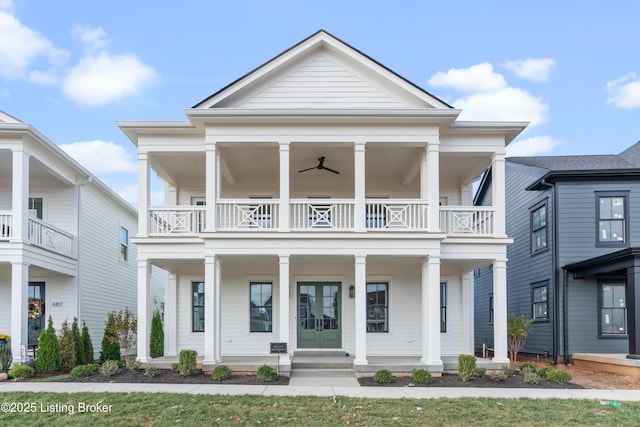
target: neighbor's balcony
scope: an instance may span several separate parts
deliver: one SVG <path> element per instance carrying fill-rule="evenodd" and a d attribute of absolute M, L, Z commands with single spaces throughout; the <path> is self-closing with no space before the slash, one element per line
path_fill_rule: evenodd
<path fill-rule="evenodd" d="M 288 230 L 293 231 L 317 232 L 330 231 L 356 231 L 355 199 L 291 199 L 289 206 L 289 218 Z M 216 205 L 217 224 L 216 231 L 278 231 L 280 227 L 280 205 L 278 200 L 236 199 L 222 199 Z M 419 200 L 386 199 L 366 202 L 365 227 L 367 231 L 428 231 L 429 204 Z M 149 236 L 190 236 L 197 235 L 205 230 L 206 206 L 175 206 L 171 207 L 149 207 Z M 451 236 L 492 236 L 494 232 L 494 207 L 458 206 L 440 206 L 440 230 Z"/>
<path fill-rule="evenodd" d="M 69 233 L 55 227 L 37 218 L 29 216 L 27 224 L 27 239 L 31 244 L 63 255 L 72 257 L 74 254 L 74 236 Z M 12 211 L 0 211 L 0 240 L 9 240 L 13 237 L 12 215 Z"/>

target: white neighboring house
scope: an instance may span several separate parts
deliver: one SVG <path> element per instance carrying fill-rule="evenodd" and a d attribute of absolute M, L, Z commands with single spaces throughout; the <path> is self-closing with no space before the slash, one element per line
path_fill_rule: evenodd
<path fill-rule="evenodd" d="M 136 247 L 130 240 L 137 232 L 137 213 L 135 209 L 33 127 L 0 111 L 0 333 L 10 335 L 14 363 L 21 363 L 21 344 L 28 350 L 35 349 L 38 337 L 47 325 L 47 320 L 50 315 L 57 330 L 66 318 L 71 323 L 76 316 L 88 326 L 96 355 L 99 356 L 107 312 L 129 308 L 137 312 L 136 274 Z M 146 308 L 150 311 L 163 303 L 162 271 L 152 271 L 152 303 Z"/>
<path fill-rule="evenodd" d="M 420 367 L 442 373 L 445 358 L 473 353 L 473 270 L 492 263 L 494 277 L 495 363 L 508 363 L 506 327 L 506 247 L 512 240 L 505 235 L 504 170 L 505 146 L 526 127 L 524 123 L 457 121 L 460 112 L 325 31 L 319 31 L 186 111 L 187 121 L 125 121 L 117 123 L 138 149 L 139 175 L 138 275 L 139 311 L 147 311 L 152 302 L 148 273 L 150 264 L 169 270 L 165 309 L 166 355 L 174 356 L 182 349 L 197 349 L 205 369 L 242 357 L 270 355 L 270 342 L 287 342 L 287 353 L 279 357 L 283 372 L 290 366 L 292 357 L 307 350 L 349 352 L 355 371 L 370 371 L 378 360 L 410 356 Z M 493 175 L 492 206 L 472 206 L 472 184 L 489 166 Z M 150 170 L 165 182 L 165 204 L 150 206 Z M 137 352 L 140 362 L 150 361 L 146 351 Z M 141 332 L 138 340 L 148 342 L 149 336 Z"/>

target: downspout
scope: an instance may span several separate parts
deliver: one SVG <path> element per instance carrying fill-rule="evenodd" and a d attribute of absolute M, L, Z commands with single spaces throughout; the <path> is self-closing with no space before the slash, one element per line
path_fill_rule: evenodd
<path fill-rule="evenodd" d="M 571 356 L 568 352 L 568 324 L 567 320 L 568 306 L 568 282 L 569 272 L 565 269 L 563 269 L 564 273 L 563 282 L 563 360 L 566 365 L 572 365 L 572 360 Z"/>
<path fill-rule="evenodd" d="M 552 193 L 552 243 L 551 247 L 552 265 L 552 284 L 554 291 L 553 292 L 554 297 L 552 327 L 553 332 L 552 337 L 552 343 L 553 351 L 551 365 L 555 365 L 558 363 L 559 349 L 559 326 L 560 308 L 558 303 L 559 295 L 559 279 L 558 264 L 559 264 L 557 247 L 558 241 L 558 236 L 557 193 L 555 185 L 548 183 L 543 177 L 541 184 L 548 188 L 550 188 Z"/>

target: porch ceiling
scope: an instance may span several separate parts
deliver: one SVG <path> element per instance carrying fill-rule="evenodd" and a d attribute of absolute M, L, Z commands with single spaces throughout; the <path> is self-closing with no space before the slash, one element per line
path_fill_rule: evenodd
<path fill-rule="evenodd" d="M 52 184 L 68 185 L 68 182 L 64 180 L 56 173 L 44 165 L 34 157 L 30 157 L 29 166 L 29 176 L 31 184 L 45 184 L 48 186 L 52 186 Z M 12 164 L 12 152 L 9 150 L 0 150 L 0 179 L 11 182 L 13 169 Z"/>

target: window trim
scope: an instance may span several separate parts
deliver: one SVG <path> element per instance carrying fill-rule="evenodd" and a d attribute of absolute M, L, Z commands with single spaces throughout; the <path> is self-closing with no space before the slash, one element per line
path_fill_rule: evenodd
<path fill-rule="evenodd" d="M 630 218 L 629 211 L 629 197 L 630 191 L 626 190 L 627 191 L 595 191 L 595 224 L 596 240 L 595 238 L 596 247 L 624 247 L 629 245 L 630 239 L 630 231 L 629 222 Z M 623 213 L 624 211 L 623 226 L 622 228 L 624 235 L 623 241 L 600 241 L 600 198 L 614 198 L 616 197 L 622 197 L 624 201 Z"/>
<path fill-rule="evenodd" d="M 391 328 L 390 327 L 390 309 L 389 311 L 390 303 L 389 305 L 390 297 L 390 282 L 387 280 L 371 280 L 366 282 L 365 289 L 365 293 L 367 294 L 366 309 L 366 322 L 367 320 L 366 331 L 368 333 L 389 333 Z M 370 318 L 369 311 L 370 303 L 369 305 L 368 295 L 369 291 L 368 290 L 369 285 L 385 285 L 385 301 L 383 307 L 385 312 L 384 325 L 384 330 L 369 330 L 369 319 Z M 375 306 L 380 306 L 380 304 L 372 304 Z M 379 307 L 374 307 L 373 310 L 374 310 Z"/>
<path fill-rule="evenodd" d="M 530 255 L 536 255 L 545 252 L 549 250 L 549 210 L 547 201 L 546 199 L 539 202 L 529 208 L 529 226 L 530 248 Z M 544 207 L 545 213 L 545 223 L 544 227 L 540 227 L 534 230 L 533 214 L 538 211 Z M 535 249 L 535 238 L 534 233 L 541 230 L 544 230 L 545 238 L 545 246 L 540 248 Z"/>
<path fill-rule="evenodd" d="M 440 333 L 447 333 L 447 306 L 448 290 L 448 286 L 446 281 L 441 281 L 440 284 Z"/>
<path fill-rule="evenodd" d="M 124 262 L 128 262 L 129 258 L 129 230 L 125 227 L 121 225 L 120 228 L 120 247 L 119 245 L 120 252 L 119 257 L 120 261 Z M 123 231 L 127 232 L 126 233 L 126 242 L 123 243 Z"/>
<path fill-rule="evenodd" d="M 549 321 L 549 280 L 533 283 L 531 285 L 531 318 L 536 322 L 545 322 Z M 536 317 L 536 303 L 544 303 L 546 304 L 546 317 Z M 546 288 L 546 300 L 542 301 L 536 302 L 535 297 L 535 289 Z"/>
<path fill-rule="evenodd" d="M 250 280 L 249 283 L 249 333 L 274 333 L 274 325 L 273 316 L 274 306 L 273 302 L 275 296 L 274 292 L 275 288 L 272 280 L 259 280 Z M 255 285 L 269 285 L 271 288 L 271 305 L 266 305 L 252 307 L 251 297 L 252 293 L 252 287 Z M 266 310 L 270 310 L 270 317 L 267 319 L 269 323 L 269 330 L 253 330 L 252 321 L 251 310 L 255 308 L 258 309 L 262 308 Z"/>
<path fill-rule="evenodd" d="M 204 280 L 191 280 L 191 315 L 192 319 L 191 324 L 192 325 L 191 330 L 192 333 L 204 333 L 206 328 L 205 327 L 206 322 L 205 315 L 205 284 Z M 194 290 L 195 285 L 199 285 L 202 284 L 202 293 L 198 292 L 198 293 L 203 295 L 202 301 L 202 305 L 194 305 Z M 196 329 L 195 320 L 195 309 L 202 307 L 202 316 L 203 320 L 202 325 L 202 330 Z"/>
<path fill-rule="evenodd" d="M 627 318 L 628 304 L 626 292 L 627 284 L 625 279 L 608 278 L 598 280 L 597 287 L 597 313 L 598 335 L 599 338 L 612 339 L 620 338 L 625 339 L 629 336 L 628 320 Z M 606 333 L 602 331 L 601 317 L 603 308 L 602 293 L 602 285 L 620 285 L 624 287 L 625 304 L 623 317 L 625 330 L 624 333 Z M 607 307 L 607 309 L 615 309 L 615 307 Z"/>

